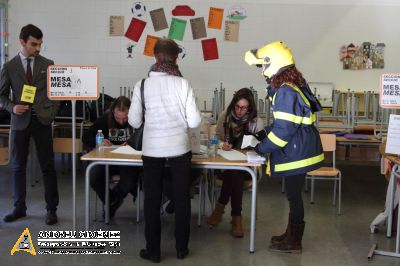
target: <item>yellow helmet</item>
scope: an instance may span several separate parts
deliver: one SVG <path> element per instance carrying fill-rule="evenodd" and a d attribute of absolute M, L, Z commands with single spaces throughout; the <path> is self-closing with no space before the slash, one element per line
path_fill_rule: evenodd
<path fill-rule="evenodd" d="M 295 64 L 294 58 L 290 48 L 286 46 L 286 44 L 280 41 L 276 41 L 268 44 L 258 49 L 249 50 L 245 54 L 245 61 L 250 65 L 255 65 L 259 67 L 263 66 L 263 75 L 270 79 L 282 69 Z"/>

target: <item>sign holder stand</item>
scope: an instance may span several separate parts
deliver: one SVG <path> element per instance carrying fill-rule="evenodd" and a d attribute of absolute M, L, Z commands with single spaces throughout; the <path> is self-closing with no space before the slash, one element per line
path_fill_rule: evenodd
<path fill-rule="evenodd" d="M 99 84 L 98 67 L 94 66 L 74 66 L 52 65 L 48 67 L 48 88 L 47 92 L 49 100 L 71 100 L 72 114 L 71 120 L 72 124 L 72 188 L 73 208 L 72 206 L 73 231 L 76 231 L 76 222 L 77 218 L 76 207 L 77 207 L 76 200 L 76 100 L 97 100 L 99 97 Z"/>

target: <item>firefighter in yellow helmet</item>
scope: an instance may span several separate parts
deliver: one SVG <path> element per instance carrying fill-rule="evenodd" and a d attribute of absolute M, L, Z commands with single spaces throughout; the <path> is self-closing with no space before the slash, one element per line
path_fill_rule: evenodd
<path fill-rule="evenodd" d="M 268 95 L 272 103 L 274 121 L 272 125 L 257 133 L 258 137 L 261 141 L 254 149 L 259 154 L 270 154 L 270 166 L 271 176 L 285 178 L 286 193 L 290 209 L 287 230 L 281 235 L 271 237 L 270 250 L 292 253 L 301 253 L 302 249 L 301 243 L 305 224 L 303 203 L 301 193 L 305 180 L 306 173 L 321 167 L 324 157 L 319 133 L 314 124 L 316 112 L 322 109 L 321 105 L 312 93 L 301 73 L 297 70 L 291 50 L 282 42 L 277 41 L 268 44 L 258 49 L 248 51 L 245 55 L 245 61 L 250 65 L 255 65 L 262 68 L 262 73 L 265 77 L 268 84 Z"/>

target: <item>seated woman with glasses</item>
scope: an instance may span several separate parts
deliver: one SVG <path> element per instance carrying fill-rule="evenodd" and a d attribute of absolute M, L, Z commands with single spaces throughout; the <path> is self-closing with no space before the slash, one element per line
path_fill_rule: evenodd
<path fill-rule="evenodd" d="M 217 134 L 223 142 L 222 150 L 240 149 L 244 135 L 253 135 L 262 130 L 264 126 L 262 120 L 257 117 L 257 110 L 253 95 L 250 89 L 246 88 L 242 88 L 234 94 L 233 98 L 227 109 L 219 115 L 217 123 Z M 218 225 L 221 221 L 225 206 L 231 197 L 231 205 L 232 227 L 231 234 L 235 237 L 243 237 L 244 233 L 241 214 L 242 206 L 243 182 L 247 179 L 251 179 L 250 173 L 238 170 L 225 170 L 219 175 L 223 180 L 220 196 L 213 212 L 206 222 L 212 226 Z"/>

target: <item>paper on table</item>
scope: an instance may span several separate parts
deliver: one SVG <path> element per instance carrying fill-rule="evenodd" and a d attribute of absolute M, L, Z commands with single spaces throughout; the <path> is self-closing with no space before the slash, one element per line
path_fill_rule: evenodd
<path fill-rule="evenodd" d="M 103 148 L 107 148 L 114 149 L 120 147 L 120 145 L 112 145 L 110 146 L 103 146 Z"/>
<path fill-rule="evenodd" d="M 220 149 L 218 149 L 218 154 L 224 158 L 231 161 L 239 161 L 237 160 L 245 161 L 247 160 L 247 156 L 244 154 L 240 152 L 235 150 L 231 150 L 227 151 Z"/>
<path fill-rule="evenodd" d="M 266 160 L 265 157 L 262 156 L 253 151 L 251 151 L 246 153 L 247 157 L 247 161 L 250 162 L 257 163 L 261 163 L 265 161 Z"/>
<path fill-rule="evenodd" d="M 242 149 L 246 148 L 250 146 L 250 147 L 254 147 L 259 143 L 261 142 L 259 141 L 252 135 L 244 135 L 243 138 L 241 148 Z"/>
<path fill-rule="evenodd" d="M 142 155 L 142 152 L 140 151 L 138 151 L 134 149 L 128 145 L 123 145 L 125 146 L 121 146 L 116 149 L 110 152 L 115 153 L 123 154 L 136 155 Z"/>

